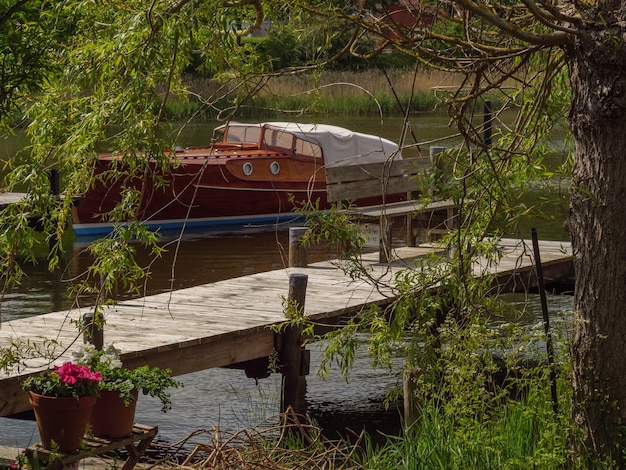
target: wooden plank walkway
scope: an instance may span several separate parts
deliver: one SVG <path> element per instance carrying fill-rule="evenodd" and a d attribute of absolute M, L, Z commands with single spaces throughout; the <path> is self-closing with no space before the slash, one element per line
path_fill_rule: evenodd
<path fill-rule="evenodd" d="M 17 203 L 21 201 L 27 197 L 26 193 L 6 192 L 0 194 L 0 211 L 6 209 L 10 204 Z"/>
<path fill-rule="evenodd" d="M 275 335 L 269 327 L 284 321 L 283 300 L 288 294 L 290 275 L 296 273 L 309 275 L 304 312 L 313 320 L 330 322 L 340 316 L 353 315 L 372 304 L 388 305 L 396 296 L 392 288 L 377 289 L 363 281 L 353 281 L 331 262 L 320 262 L 301 268 L 289 268 L 246 276 L 121 302 L 106 311 L 105 343 L 112 342 L 123 351 L 122 361 L 128 368 L 146 364 L 170 368 L 177 375 L 214 367 L 223 367 L 271 355 L 275 347 Z M 71 351 L 82 339 L 73 322 L 90 311 L 88 307 L 4 322 L 0 326 L 0 347 L 5 346 L 12 340 L 39 342 L 45 337 L 59 341 L 58 351 Z M 473 270 L 478 277 L 488 271 L 496 275 L 496 284 L 507 289 L 533 283 L 532 243 L 505 239 L 502 243 L 502 258 L 497 266 L 476 265 Z M 415 266 L 421 258 L 434 251 L 431 246 L 395 248 L 396 259 L 389 265 L 377 263 L 377 252 L 362 256 L 374 275 L 392 285 L 395 273 L 400 269 Z M 561 242 L 539 242 L 546 281 L 572 275 L 572 260 L 570 244 Z M 0 417 L 29 409 L 25 394 L 19 387 L 20 377 L 3 375 L 0 371 Z M 29 361 L 29 368 L 19 371 L 22 376 L 48 366 L 44 361 Z M 68 359 L 70 352 L 64 352 L 57 362 L 61 363 Z"/>

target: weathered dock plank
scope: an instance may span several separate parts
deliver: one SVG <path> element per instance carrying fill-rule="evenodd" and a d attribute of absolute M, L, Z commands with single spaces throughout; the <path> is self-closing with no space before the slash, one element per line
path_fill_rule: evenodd
<path fill-rule="evenodd" d="M 290 274 L 302 273 L 308 276 L 305 306 L 305 314 L 315 320 L 331 321 L 340 316 L 353 315 L 372 304 L 387 305 L 397 297 L 392 284 L 398 270 L 417 265 L 422 257 L 434 251 L 431 247 L 397 248 L 395 262 L 380 265 L 377 252 L 362 257 L 373 277 L 383 279 L 389 286 L 385 288 L 376 288 L 362 280 L 354 281 L 331 262 L 316 263 L 304 268 L 289 268 L 246 276 L 121 302 L 106 308 L 105 342 L 114 342 L 123 352 L 122 360 L 127 367 L 134 367 L 145 364 L 170 368 L 177 375 L 213 367 L 223 367 L 267 356 L 274 351 L 276 338 L 270 326 L 284 322 L 283 303 L 288 294 Z M 37 342 L 46 337 L 59 341 L 59 363 L 68 359 L 70 351 L 83 340 L 74 323 L 91 310 L 87 306 L 70 310 L 6 322 L 0 324 L 0 348 L 15 338 Z M 531 245 L 517 240 L 502 240 L 501 247 L 502 257 L 496 265 L 488 265 L 484 260 L 473 266 L 475 276 L 489 273 L 495 276 L 494 289 L 509 288 L 514 285 L 532 285 L 534 272 Z M 569 243 L 541 242 L 541 250 L 545 276 L 546 266 L 554 268 L 546 278 L 570 275 L 572 262 Z M 19 378 L 0 373 L 0 416 L 6 416 L 29 408 L 25 394 L 19 388 Z M 19 373 L 24 375 L 48 366 L 43 360 L 33 360 Z"/>
<path fill-rule="evenodd" d="M 5 209 L 11 204 L 17 203 L 21 201 L 27 197 L 26 193 L 8 192 L 0 192 L 0 211 Z"/>

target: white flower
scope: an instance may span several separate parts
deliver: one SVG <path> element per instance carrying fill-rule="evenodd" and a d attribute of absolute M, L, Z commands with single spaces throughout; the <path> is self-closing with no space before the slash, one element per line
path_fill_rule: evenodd
<path fill-rule="evenodd" d="M 98 362 L 103 366 L 109 369 L 114 369 L 122 367 L 122 363 L 119 358 L 120 350 L 114 347 L 113 343 L 108 343 L 99 354 Z"/>
<path fill-rule="evenodd" d="M 91 364 L 96 359 L 99 364 L 109 369 L 114 369 L 123 367 L 120 358 L 121 350 L 117 348 L 111 343 L 109 343 L 100 351 L 97 350 L 93 344 L 86 344 L 79 346 L 76 350 L 72 352 L 72 362 L 78 364 Z"/>
<path fill-rule="evenodd" d="M 104 355 L 111 356 L 116 358 L 119 359 L 121 352 L 121 350 L 115 347 L 113 343 L 109 343 L 104 346 L 103 351 Z"/>
<path fill-rule="evenodd" d="M 114 355 L 104 354 L 99 358 L 99 362 L 107 367 L 107 368 L 112 369 L 119 367 L 121 367 L 121 361 Z"/>
<path fill-rule="evenodd" d="M 91 344 L 86 344 L 79 346 L 76 350 L 72 352 L 72 362 L 78 364 L 87 364 L 93 357 L 97 352 L 95 347 Z"/>

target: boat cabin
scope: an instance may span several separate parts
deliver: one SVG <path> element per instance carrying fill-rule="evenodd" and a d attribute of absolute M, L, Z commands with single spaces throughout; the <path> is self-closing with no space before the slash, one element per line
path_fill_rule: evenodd
<path fill-rule="evenodd" d="M 290 155 L 298 155 L 324 159 L 324 165 L 342 166 L 346 165 L 379 162 L 383 162 L 389 159 L 401 159 L 398 146 L 389 140 L 379 137 L 350 131 L 340 127 L 321 124 L 309 124 L 278 122 L 260 123 L 245 123 L 231 122 L 215 129 L 213 138 L 216 148 L 229 148 L 250 149 L 255 148 L 283 153 Z"/>

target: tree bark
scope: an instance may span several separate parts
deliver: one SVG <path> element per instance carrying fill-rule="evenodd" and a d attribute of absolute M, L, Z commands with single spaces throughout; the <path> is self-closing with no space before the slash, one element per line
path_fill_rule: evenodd
<path fill-rule="evenodd" d="M 622 469 L 624 462 L 621 455 L 620 430 L 626 421 L 626 219 L 624 215 L 626 204 L 626 51 L 623 31 L 591 25 L 589 30 L 565 50 L 571 76 L 572 104 L 569 117 L 575 148 L 570 210 L 568 222 L 575 259 L 576 279 L 575 306 L 575 335 L 572 345 L 574 402 L 573 419 L 585 432 L 584 447 L 600 457 L 612 457 Z"/>

